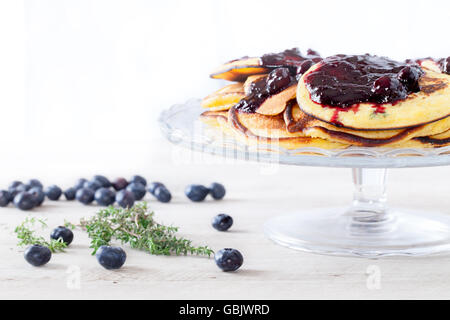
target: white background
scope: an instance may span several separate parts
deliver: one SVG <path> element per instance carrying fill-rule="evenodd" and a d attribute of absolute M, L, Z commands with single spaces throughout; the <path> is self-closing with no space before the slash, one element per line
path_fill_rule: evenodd
<path fill-rule="evenodd" d="M 221 85 L 220 81 L 208 79 L 209 72 L 222 62 L 245 55 L 257 55 L 297 46 L 304 51 L 310 47 L 325 55 L 340 53 L 374 53 L 399 59 L 428 56 L 442 57 L 450 55 L 450 1 L 406 1 L 381 0 L 373 1 L 233 1 L 137 1 L 123 0 L 85 1 L 41 0 L 31 1 L 0 1 L 0 138 L 2 163 L 9 166 L 2 169 L 4 177 L 37 175 L 41 172 L 55 170 L 55 176 L 91 170 L 107 162 L 111 168 L 121 169 L 125 167 L 140 169 L 159 152 L 162 139 L 156 121 L 160 110 L 193 97 L 202 97 Z M 139 158 L 136 148 L 146 149 L 146 159 Z"/>

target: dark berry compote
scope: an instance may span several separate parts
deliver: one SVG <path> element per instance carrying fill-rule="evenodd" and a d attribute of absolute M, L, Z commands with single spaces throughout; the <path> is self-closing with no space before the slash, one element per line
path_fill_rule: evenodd
<path fill-rule="evenodd" d="M 311 97 L 311 100 L 322 105 L 327 106 L 343 108 L 349 108 L 360 103 L 366 102 L 375 104 L 394 103 L 405 98 L 411 93 L 420 91 L 419 80 L 423 73 L 419 65 L 415 63 L 408 63 L 398 62 L 387 58 L 367 54 L 365 55 L 341 55 L 343 54 L 325 58 L 320 64 L 318 68 L 305 76 L 304 80 Z"/>
<path fill-rule="evenodd" d="M 297 83 L 299 78 L 314 64 L 322 60 L 319 54 L 315 50 L 308 49 L 307 53 L 304 57 L 297 48 L 292 48 L 279 53 L 274 53 L 266 54 L 261 57 L 261 62 L 263 66 L 273 70 L 268 75 L 257 80 L 250 85 L 249 95 L 238 103 L 235 108 L 240 112 L 253 113 L 258 109 L 267 98 L 282 91 L 291 86 Z"/>

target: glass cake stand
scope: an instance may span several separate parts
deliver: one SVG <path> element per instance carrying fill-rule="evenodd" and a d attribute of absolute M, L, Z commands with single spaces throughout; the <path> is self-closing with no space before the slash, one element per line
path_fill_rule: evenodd
<path fill-rule="evenodd" d="M 450 147 L 423 149 L 400 149 L 352 147 L 344 150 L 328 150 L 310 147 L 293 150 L 289 150 L 273 145 L 248 146 L 197 119 L 203 110 L 200 105 L 200 100 L 192 99 L 183 104 L 175 105 L 161 113 L 159 123 L 164 136 L 171 142 L 197 151 L 239 159 L 295 165 L 352 168 L 354 187 L 354 201 L 346 208 L 321 208 L 273 218 L 266 222 L 264 228 L 265 234 L 276 243 L 294 249 L 323 254 L 368 257 L 396 256 L 400 255 L 415 256 L 446 253 L 450 252 L 450 215 L 425 211 L 399 210 L 386 206 L 386 168 L 395 168 L 441 166 L 450 164 Z"/>

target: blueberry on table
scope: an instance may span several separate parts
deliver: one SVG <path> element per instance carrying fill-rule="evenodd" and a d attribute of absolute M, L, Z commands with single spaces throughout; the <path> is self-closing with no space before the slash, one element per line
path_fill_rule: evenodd
<path fill-rule="evenodd" d="M 10 197 L 10 201 L 14 201 L 13 200 L 18 193 L 22 192 L 24 192 L 17 189 L 10 189 L 9 191 Z"/>
<path fill-rule="evenodd" d="M 24 185 L 24 183 L 20 181 L 14 181 L 9 185 L 8 190 L 16 189 L 18 186 L 23 185 Z"/>
<path fill-rule="evenodd" d="M 116 196 L 115 192 L 108 188 L 101 188 L 96 191 L 94 196 L 95 200 L 99 205 L 103 206 L 107 206 L 112 205 L 115 201 L 115 196 Z"/>
<path fill-rule="evenodd" d="M 30 179 L 26 185 L 30 187 L 30 189 L 36 187 L 43 189 L 43 185 L 39 180 L 35 179 Z"/>
<path fill-rule="evenodd" d="M 26 191 L 22 191 L 17 194 L 14 198 L 13 202 L 16 207 L 22 210 L 29 210 L 35 207 L 35 199 L 32 194 Z"/>
<path fill-rule="evenodd" d="M 91 180 L 84 183 L 83 188 L 88 188 L 94 191 L 95 191 L 101 188 L 102 186 L 99 182 L 95 180 Z"/>
<path fill-rule="evenodd" d="M 35 203 L 34 206 L 41 206 L 45 199 L 45 194 L 42 189 L 43 188 L 37 187 L 33 187 L 28 191 L 33 197 Z"/>
<path fill-rule="evenodd" d="M 64 191 L 64 195 L 66 199 L 66 200 L 71 201 L 69 200 L 74 200 L 76 196 L 77 189 L 74 187 L 70 187 L 72 188 L 69 188 Z"/>
<path fill-rule="evenodd" d="M 133 206 L 135 201 L 135 198 L 133 192 L 129 191 L 125 189 L 126 190 L 121 190 L 118 192 L 117 192 L 115 200 L 119 205 L 120 206 L 124 208 L 129 208 Z"/>
<path fill-rule="evenodd" d="M 243 256 L 238 250 L 229 248 L 225 248 L 216 252 L 214 257 L 216 263 L 218 267 L 224 271 L 235 271 L 241 267 L 243 263 Z"/>
<path fill-rule="evenodd" d="M 84 187 L 84 185 L 88 180 L 84 178 L 82 178 L 78 179 L 78 180 L 74 187 L 77 191 L 78 190 Z"/>
<path fill-rule="evenodd" d="M 96 254 L 97 262 L 105 268 L 110 270 L 113 269 L 118 269 L 122 267 L 126 260 L 126 253 L 121 247 L 102 246 L 97 250 Z"/>
<path fill-rule="evenodd" d="M 60 197 L 62 193 L 62 192 L 61 188 L 55 185 L 51 185 L 46 189 L 45 193 L 48 199 L 55 201 L 57 201 Z"/>
<path fill-rule="evenodd" d="M 145 196 L 146 192 L 145 185 L 142 184 L 138 182 L 133 182 L 129 184 L 126 189 L 134 194 L 135 200 L 140 200 Z"/>
<path fill-rule="evenodd" d="M 112 182 L 112 184 L 113 188 L 117 191 L 124 189 L 128 186 L 128 182 L 125 178 L 121 177 L 117 178 Z"/>
<path fill-rule="evenodd" d="M 63 242 L 67 245 L 69 245 L 73 240 L 74 236 L 73 231 L 68 228 L 63 226 L 59 226 L 53 230 L 50 235 L 50 238 L 56 240 L 62 239 Z"/>
<path fill-rule="evenodd" d="M 156 198 L 159 201 L 165 203 L 170 202 L 172 196 L 168 189 L 163 185 L 161 185 L 155 189 L 153 194 Z"/>
<path fill-rule="evenodd" d="M 78 201 L 86 205 L 92 203 L 94 199 L 94 197 L 95 191 L 89 188 L 81 188 L 76 192 L 76 196 L 75 196 Z"/>
<path fill-rule="evenodd" d="M 40 245 L 31 245 L 25 250 L 24 254 L 25 260 L 29 263 L 34 266 L 40 266 L 44 265 L 50 261 L 52 255 L 50 250 L 48 247 Z"/>
<path fill-rule="evenodd" d="M 203 201 L 209 193 L 209 189 L 202 185 L 197 185 L 193 184 L 186 187 L 185 191 L 185 195 L 192 201 L 197 202 Z"/>
<path fill-rule="evenodd" d="M 135 175 L 130 179 L 130 183 L 139 183 L 145 186 L 147 185 L 147 183 L 146 179 L 141 176 L 137 175 Z"/>
<path fill-rule="evenodd" d="M 4 207 L 8 205 L 9 204 L 11 200 L 11 196 L 10 192 L 9 192 L 5 190 L 1 190 L 0 193 L 0 207 Z"/>
<path fill-rule="evenodd" d="M 164 186 L 164 184 L 160 182 L 153 182 L 148 185 L 148 191 L 152 194 L 154 195 L 156 188 L 160 186 Z"/>
<path fill-rule="evenodd" d="M 111 187 L 111 183 L 107 177 L 100 175 L 96 175 L 93 177 L 93 181 L 97 181 L 102 187 L 107 188 Z"/>
<path fill-rule="evenodd" d="M 226 191 L 223 185 L 219 183 L 212 183 L 209 188 L 211 196 L 214 198 L 212 199 L 218 200 L 222 199 L 225 195 Z"/>
<path fill-rule="evenodd" d="M 226 231 L 232 226 L 233 222 L 233 221 L 232 217 L 226 214 L 219 214 L 213 218 L 212 222 L 212 226 L 219 231 Z"/>

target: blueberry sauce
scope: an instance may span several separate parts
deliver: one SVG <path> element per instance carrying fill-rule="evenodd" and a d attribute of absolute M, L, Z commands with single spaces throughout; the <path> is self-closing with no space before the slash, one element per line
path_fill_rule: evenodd
<path fill-rule="evenodd" d="M 272 71 L 268 75 L 257 80 L 250 85 L 248 96 L 242 99 L 235 105 L 235 109 L 240 112 L 247 113 L 255 113 L 258 108 L 271 96 L 276 94 L 284 90 L 297 82 L 295 75 L 290 69 L 281 67 Z"/>
<path fill-rule="evenodd" d="M 344 109 L 350 108 L 356 104 L 367 102 L 376 104 L 393 103 L 406 98 L 409 94 L 420 90 L 418 82 L 423 73 L 419 65 L 414 63 L 405 63 L 399 62 L 382 57 L 367 55 L 338 55 L 329 57 L 323 60 L 318 68 L 304 77 L 306 86 L 311 96 L 312 101 L 328 107 L 338 107 Z"/>
<path fill-rule="evenodd" d="M 314 64 L 322 60 L 319 54 L 315 50 L 308 49 L 306 56 L 303 56 L 297 48 L 286 50 L 280 53 L 276 53 L 266 54 L 261 57 L 261 62 L 264 67 L 273 69 L 268 75 L 257 80 L 250 85 L 249 94 L 246 98 L 242 99 L 235 107 L 239 112 L 250 113 L 255 113 L 258 108 L 262 105 L 265 100 L 271 96 L 276 94 L 297 83 L 299 78 Z"/>

